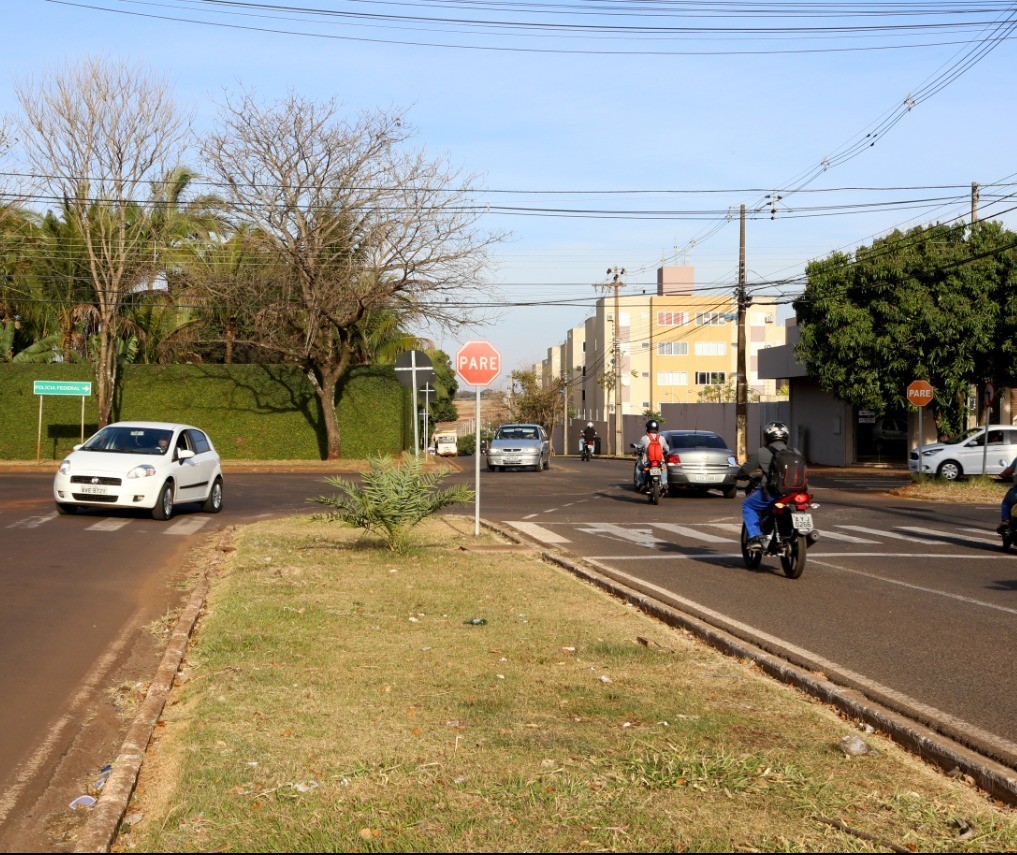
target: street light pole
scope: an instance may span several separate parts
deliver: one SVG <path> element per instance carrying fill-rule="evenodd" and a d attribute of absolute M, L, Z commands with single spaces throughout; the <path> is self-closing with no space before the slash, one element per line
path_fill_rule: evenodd
<path fill-rule="evenodd" d="M 620 312 L 619 289 L 626 286 L 622 278 L 625 274 L 625 269 L 616 266 L 607 270 L 609 281 L 596 287 L 614 289 L 614 297 L 613 345 L 612 350 L 614 358 L 614 391 L 615 405 L 613 439 L 613 454 L 622 454 L 622 432 L 621 379 L 621 359 L 619 334 L 620 318 Z"/>

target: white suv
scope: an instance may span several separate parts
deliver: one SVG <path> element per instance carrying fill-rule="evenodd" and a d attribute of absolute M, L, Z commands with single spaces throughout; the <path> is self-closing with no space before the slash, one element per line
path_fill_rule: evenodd
<path fill-rule="evenodd" d="M 962 435 L 943 442 L 925 446 L 922 450 L 921 473 L 934 474 L 951 481 L 965 475 L 1000 474 L 1017 456 L 1017 426 L 1007 425 L 989 425 L 988 430 L 988 447 L 986 448 L 986 431 L 984 427 L 970 429 Z M 919 472 L 918 451 L 913 449 L 909 456 L 909 469 L 913 472 Z"/>

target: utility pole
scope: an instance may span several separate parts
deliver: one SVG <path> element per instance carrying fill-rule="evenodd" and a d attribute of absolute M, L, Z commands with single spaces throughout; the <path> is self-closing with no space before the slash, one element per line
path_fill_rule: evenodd
<path fill-rule="evenodd" d="M 971 223 L 974 224 L 978 219 L 978 204 L 980 196 L 980 190 L 978 182 L 972 182 L 971 189 Z"/>
<path fill-rule="evenodd" d="M 621 390 L 621 358 L 619 336 L 620 315 L 619 294 L 619 289 L 626 286 L 622 278 L 625 274 L 625 269 L 617 267 L 607 269 L 608 281 L 599 287 L 614 289 L 614 305 L 613 344 L 612 351 L 614 358 L 614 397 L 615 403 L 613 439 L 613 448 L 610 453 L 617 455 L 623 453 Z"/>
<path fill-rule="evenodd" d="M 748 458 L 747 443 L 747 393 L 746 312 L 748 301 L 746 294 L 746 269 L 745 204 L 740 205 L 740 231 L 737 298 L 737 325 L 736 412 L 736 453 L 740 461 L 744 462 Z"/>

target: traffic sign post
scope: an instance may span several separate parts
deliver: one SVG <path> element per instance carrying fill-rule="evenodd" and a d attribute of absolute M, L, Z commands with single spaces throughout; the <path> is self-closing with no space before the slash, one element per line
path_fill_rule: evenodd
<path fill-rule="evenodd" d="M 487 341 L 469 341 L 457 352 L 455 364 L 456 372 L 464 382 L 476 387 L 476 408 L 474 453 L 475 459 L 475 536 L 479 536 L 480 478 L 481 387 L 487 386 L 501 373 L 501 354 Z"/>
<path fill-rule="evenodd" d="M 988 431 L 991 415 L 991 409 L 996 397 L 996 390 L 993 382 L 990 380 L 985 383 L 984 397 L 985 429 L 985 435 L 983 439 L 983 462 L 982 475 L 986 475 L 987 463 L 988 439 Z"/>
<path fill-rule="evenodd" d="M 906 396 L 909 402 L 915 405 L 918 409 L 919 418 L 918 431 L 918 456 L 917 475 L 923 475 L 923 410 L 934 398 L 934 388 L 925 380 L 915 380 L 906 388 Z"/>
<path fill-rule="evenodd" d="M 414 449 L 415 457 L 419 457 L 419 425 L 416 411 L 418 399 L 417 391 L 421 383 L 426 384 L 434 379 L 434 374 L 432 361 L 423 351 L 412 350 L 397 356 L 395 363 L 395 370 L 396 376 L 400 383 L 413 391 L 413 397 L 410 408 L 414 435 Z"/>
<path fill-rule="evenodd" d="M 39 396 L 39 405 L 37 447 L 37 463 L 41 461 L 41 437 L 43 414 L 43 401 L 46 396 L 81 396 L 81 442 L 84 443 L 85 398 L 91 396 L 92 381 L 57 381 L 35 380 L 33 384 L 33 394 Z"/>

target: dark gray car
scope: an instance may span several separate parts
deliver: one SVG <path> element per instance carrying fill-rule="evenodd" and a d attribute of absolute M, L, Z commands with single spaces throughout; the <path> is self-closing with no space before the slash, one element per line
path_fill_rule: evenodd
<path fill-rule="evenodd" d="M 722 437 L 714 432 L 701 430 L 669 430 L 663 432 L 670 450 L 667 459 L 669 495 L 674 496 L 681 490 L 690 490 L 701 494 L 710 489 L 720 489 L 725 498 L 734 498 L 737 492 L 736 478 L 739 467 L 734 453 Z"/>

